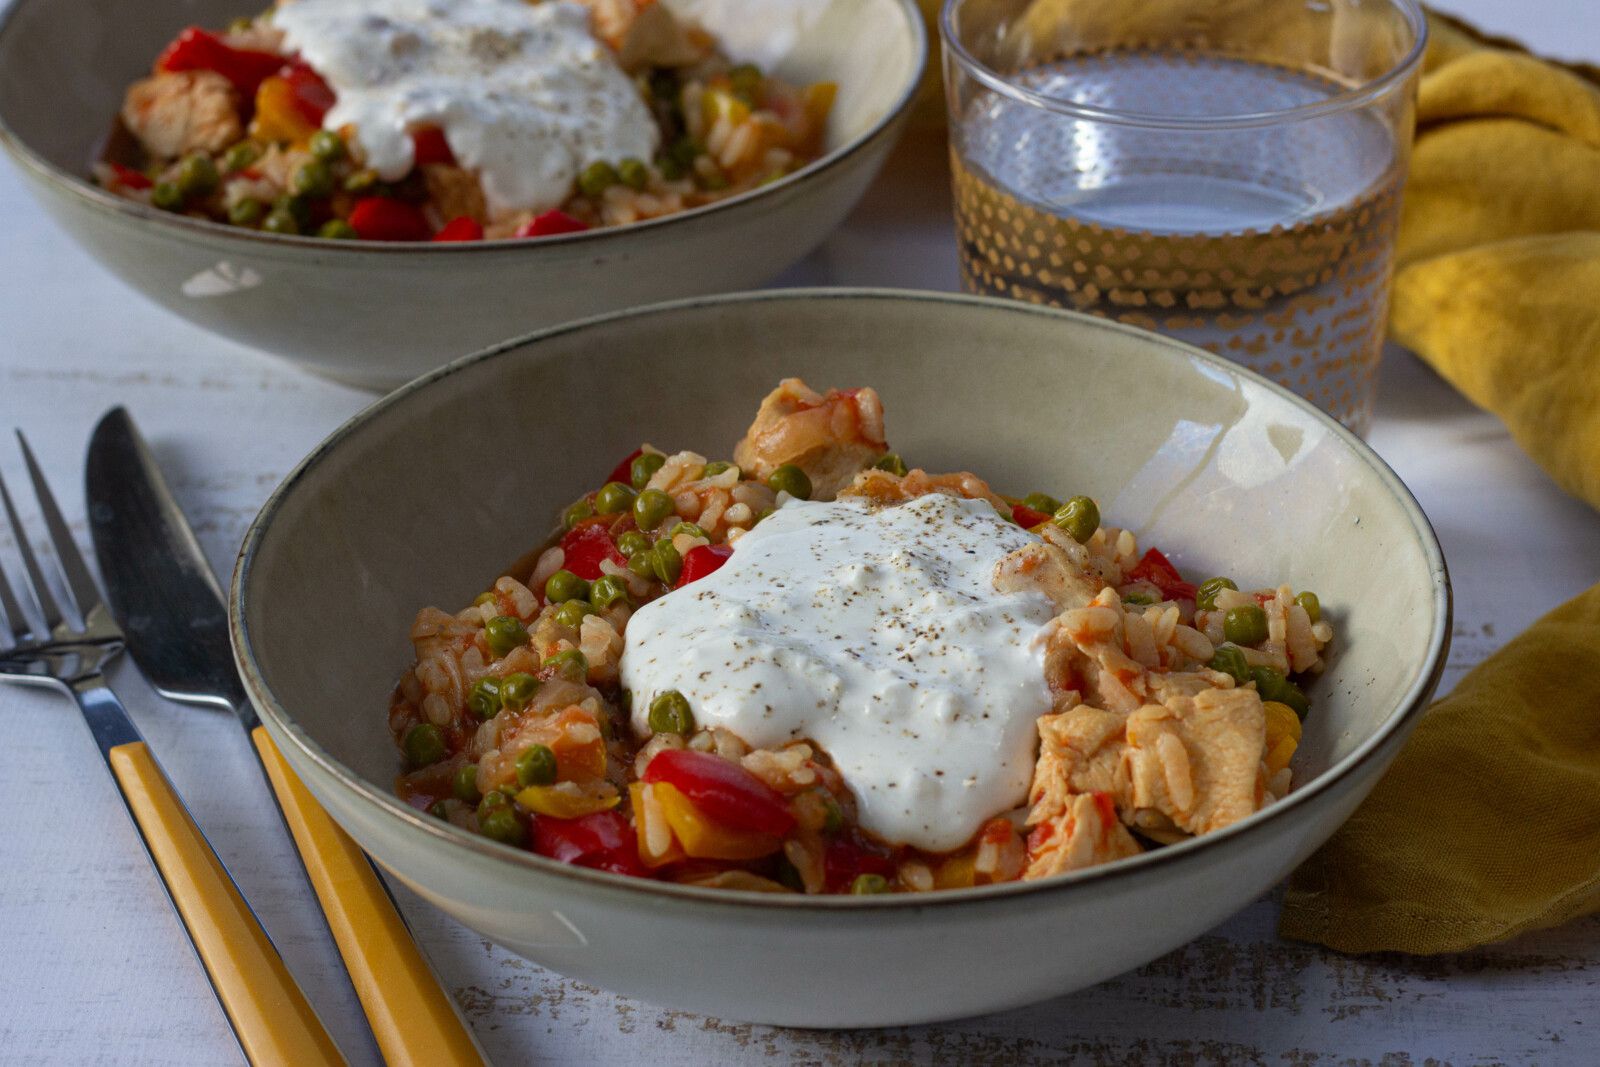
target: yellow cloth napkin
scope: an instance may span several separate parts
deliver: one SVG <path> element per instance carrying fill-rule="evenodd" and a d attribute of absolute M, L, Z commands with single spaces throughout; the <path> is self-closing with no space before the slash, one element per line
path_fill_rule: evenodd
<path fill-rule="evenodd" d="M 1466 676 L 1453 692 L 1428 711 L 1394 765 L 1348 823 L 1292 876 L 1280 923 L 1281 934 L 1349 952 L 1394 951 L 1422 954 L 1458 951 L 1558 923 L 1600 908 L 1600 585 L 1547 615 Z"/>
<path fill-rule="evenodd" d="M 1486 37 L 1459 22 L 1435 14 L 1419 92 L 1418 129 L 1402 213 L 1390 331 L 1474 402 L 1499 416 L 1522 447 L 1565 489 L 1600 508 L 1600 69 L 1539 60 L 1510 41 Z"/>

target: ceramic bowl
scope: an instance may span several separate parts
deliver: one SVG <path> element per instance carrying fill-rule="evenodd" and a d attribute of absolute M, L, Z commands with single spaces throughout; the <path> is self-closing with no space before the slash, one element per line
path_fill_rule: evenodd
<path fill-rule="evenodd" d="M 632 226 L 530 241 L 402 246 L 279 236 L 173 215 L 113 196 L 85 178 L 130 83 L 147 72 L 162 47 L 186 24 L 219 25 L 260 6 L 232 0 L 16 0 L 0 19 L 0 139 L 45 210 L 116 275 L 150 298 L 205 329 L 286 358 L 322 375 L 362 387 L 390 389 L 453 358 L 520 332 L 648 302 L 755 287 L 804 256 L 844 218 L 879 169 L 904 124 L 926 60 L 927 37 L 914 0 L 766 0 L 765 12 L 792 10 L 810 29 L 795 35 L 767 20 L 740 17 L 739 0 L 665 0 L 678 10 L 706 16 L 734 56 L 759 59 L 767 69 L 796 82 L 831 80 L 840 83 L 824 158 L 780 181 L 711 206 Z"/>
<path fill-rule="evenodd" d="M 1234 365 L 1171 340 L 1095 318 L 981 298 L 890 291 L 792 290 L 670 303 L 543 332 L 457 362 L 390 395 L 339 429 L 277 489 L 247 535 L 232 586 L 236 659 L 272 736 L 317 798 L 383 867 L 426 899 L 499 944 L 566 975 L 662 1005 L 734 1019 L 810 1027 L 907 1024 L 987 1012 L 1066 993 L 1139 965 L 1192 939 L 1271 888 L 1336 829 L 1384 772 L 1437 683 L 1449 639 L 1450 601 L 1445 565 L 1428 522 L 1403 484 L 1360 440 L 1298 397 Z M 406 631 L 419 606 L 465 604 L 544 535 L 555 513 L 641 442 L 726 455 L 768 389 L 791 374 L 820 387 L 873 385 L 884 397 L 890 446 L 928 470 L 973 469 L 1004 490 L 1039 489 L 1094 495 L 1107 519 L 1162 547 L 1189 574 L 1229 573 L 1248 587 L 1285 577 L 1316 591 L 1339 633 L 1328 671 L 1309 689 L 1314 705 L 1294 766 L 1297 785 L 1285 800 L 1219 833 L 1057 879 L 914 896 L 807 898 L 695 889 L 574 868 L 467 833 L 407 807 L 390 792 L 399 764 L 385 721 L 389 691 L 413 658 Z"/>

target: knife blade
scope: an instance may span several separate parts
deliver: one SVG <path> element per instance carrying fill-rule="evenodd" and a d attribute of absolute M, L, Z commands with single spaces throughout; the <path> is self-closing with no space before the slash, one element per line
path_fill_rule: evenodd
<path fill-rule="evenodd" d="M 230 708 L 250 728 L 257 723 L 235 668 L 229 643 L 227 602 L 190 527 L 174 499 L 151 452 L 125 408 L 117 407 L 108 412 L 95 428 L 89 445 L 85 474 L 90 532 L 113 612 L 123 625 L 127 649 L 145 676 L 162 695 L 178 702 Z"/>

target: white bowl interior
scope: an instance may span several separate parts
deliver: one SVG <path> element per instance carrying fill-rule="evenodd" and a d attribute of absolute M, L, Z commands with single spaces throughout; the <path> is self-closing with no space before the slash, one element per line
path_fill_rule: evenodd
<path fill-rule="evenodd" d="M 1096 320 L 1010 305 L 923 294 L 837 294 L 825 297 L 789 292 L 667 306 L 554 332 L 463 364 L 387 400 L 340 432 L 270 506 L 240 586 L 243 620 L 262 679 L 294 728 L 358 776 L 387 788 L 399 765 L 383 719 L 389 691 L 412 657 L 405 633 L 416 610 L 426 604 L 457 610 L 546 535 L 559 508 L 591 486 L 640 442 L 728 456 L 763 395 L 783 376 L 800 375 L 817 387 L 872 385 L 884 396 L 890 444 L 916 466 L 977 471 L 1002 492 L 1088 493 L 1100 500 L 1106 521 L 1134 529 L 1143 545 L 1158 545 L 1190 576 L 1229 573 L 1244 586 L 1282 580 L 1316 591 L 1339 633 L 1328 672 L 1309 689 L 1315 705 L 1295 764 L 1299 789 L 1356 750 L 1389 722 L 1436 665 L 1446 616 L 1443 565 L 1426 522 L 1392 474 L 1358 443 L 1309 406 L 1227 364 L 1160 338 Z"/>

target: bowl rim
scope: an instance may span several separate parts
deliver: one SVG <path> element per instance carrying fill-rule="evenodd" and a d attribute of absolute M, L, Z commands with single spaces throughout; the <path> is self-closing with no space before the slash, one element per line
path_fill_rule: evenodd
<path fill-rule="evenodd" d="M 893 129 L 908 114 L 929 63 L 930 37 L 915 0 L 886 0 L 899 8 L 914 52 L 914 63 L 905 84 L 892 104 L 861 133 L 783 178 L 722 200 L 640 222 L 531 239 L 507 238 L 469 242 L 394 242 L 273 234 L 161 210 L 114 194 L 42 157 L 0 116 L 0 144 L 17 164 L 54 188 L 101 213 L 170 228 L 177 232 L 267 250 L 301 248 L 336 254 L 381 253 L 444 256 L 491 253 L 508 254 L 597 242 L 626 235 L 651 234 L 677 223 L 689 224 L 723 208 L 732 208 L 783 195 L 810 179 L 838 167 Z M 23 10 L 47 0 L 16 0 L 0 13 L 0 50 Z"/>
<path fill-rule="evenodd" d="M 302 754 L 379 816 L 396 818 L 448 848 L 467 849 L 493 861 L 514 864 L 542 876 L 564 878 L 589 887 L 632 892 L 641 903 L 684 901 L 744 907 L 838 914 L 863 909 L 904 913 L 932 907 L 979 906 L 1016 897 L 1065 892 L 1181 862 L 1259 832 L 1328 791 L 1375 758 L 1423 712 L 1443 673 L 1450 644 L 1453 594 L 1445 558 L 1429 519 L 1402 480 L 1359 436 L 1297 394 L 1246 368 L 1187 344 L 1138 328 L 1081 313 L 996 298 L 943 292 L 864 287 L 776 289 L 695 297 L 612 312 L 521 335 L 450 362 L 375 401 L 341 424 L 293 469 L 267 499 L 245 535 L 230 582 L 229 627 L 235 661 L 249 695 L 263 717 L 286 736 Z M 343 441 L 412 395 L 481 362 L 561 336 L 617 322 L 707 307 L 814 301 L 919 302 L 973 307 L 1056 319 L 1066 325 L 1136 336 L 1145 345 L 1170 349 L 1275 392 L 1338 436 L 1392 493 L 1410 519 L 1429 567 L 1434 631 L 1419 674 L 1371 736 L 1350 753 L 1289 796 L 1229 827 L 1129 858 L 1044 879 L 934 892 L 871 896 L 779 894 L 689 886 L 570 865 L 473 834 L 413 809 L 392 792 L 354 772 L 320 745 L 279 702 L 262 677 L 243 605 L 260 548 L 283 504 Z"/>

